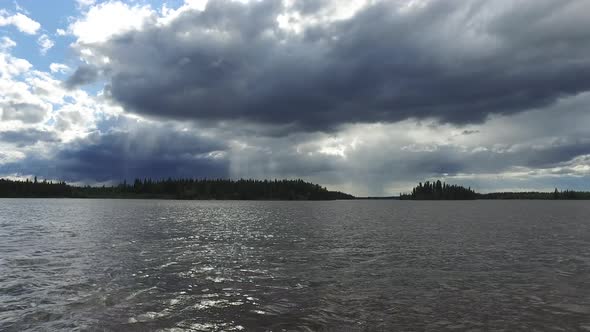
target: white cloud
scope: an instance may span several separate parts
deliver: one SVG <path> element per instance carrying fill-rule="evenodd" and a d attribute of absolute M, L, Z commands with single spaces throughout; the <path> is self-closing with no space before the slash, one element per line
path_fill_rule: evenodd
<path fill-rule="evenodd" d="M 41 27 L 41 25 L 27 16 L 23 14 L 19 13 L 13 15 L 9 15 L 9 13 L 5 10 L 0 10 L 0 26 L 5 26 L 12 25 L 16 27 L 20 31 L 24 33 L 33 35 L 37 33 L 37 32 Z"/>
<path fill-rule="evenodd" d="M 297 34 L 301 33 L 308 28 L 319 25 L 326 24 L 348 19 L 352 17 L 359 11 L 367 6 L 372 0 L 326 0 L 322 2 L 310 2 L 307 4 L 297 0 L 284 0 L 283 2 L 286 8 L 284 12 L 277 17 L 277 23 L 279 28 Z M 310 5 L 317 6 L 316 10 L 306 12 L 305 7 Z"/>
<path fill-rule="evenodd" d="M 61 141 L 67 141 L 82 137 L 96 129 L 96 122 L 101 114 L 114 113 L 99 97 L 91 96 L 81 90 L 69 90 L 64 87 L 62 81 L 54 78 L 51 73 L 35 70 L 32 64 L 26 60 L 18 58 L 9 53 L 9 48 L 14 42 L 6 37 L 0 39 L 0 43 L 9 46 L 0 50 L 0 105 L 0 131 L 10 131 L 31 129 L 54 132 L 56 137 Z M 58 73 L 70 70 L 66 64 L 53 63 L 49 66 L 52 73 Z M 9 143 L 0 141 L 0 151 L 10 151 L 3 146 Z M 21 151 L 19 147 L 14 147 L 15 151 Z"/>
<path fill-rule="evenodd" d="M 15 42 L 11 39 L 5 36 L 1 38 L 0 39 L 0 50 L 6 50 L 16 46 L 16 42 Z"/>
<path fill-rule="evenodd" d="M 52 109 L 51 103 L 43 99 L 41 95 L 35 92 L 30 85 L 22 81 L 23 76 L 31 75 L 32 64 L 23 59 L 16 58 L 9 54 L 0 52 L 0 92 L 0 119 L 3 124 L 8 124 L 12 127 L 19 123 L 24 124 L 30 124 L 42 122 Z"/>
<path fill-rule="evenodd" d="M 2 152 L 0 152 L 0 164 L 5 163 L 16 162 L 25 158 L 26 156 L 25 154 L 19 151 L 15 151 L 7 150 L 3 147 Z"/>
<path fill-rule="evenodd" d="M 50 71 L 53 73 L 63 73 L 71 69 L 67 66 L 67 65 L 59 63 L 51 63 L 50 66 Z"/>
<path fill-rule="evenodd" d="M 87 7 L 95 4 L 96 0 L 76 0 L 77 4 L 81 7 Z"/>
<path fill-rule="evenodd" d="M 86 12 L 82 18 L 76 21 L 69 26 L 69 32 L 78 38 L 78 43 L 86 44 L 103 42 L 116 35 L 133 30 L 140 29 L 146 21 L 147 21 L 155 14 L 149 6 L 131 6 L 119 1 L 112 1 L 93 6 Z"/>
<path fill-rule="evenodd" d="M 64 36 L 68 33 L 63 29 L 57 29 L 56 32 L 57 35 L 60 36 Z"/>
<path fill-rule="evenodd" d="M 191 10 L 196 10 L 203 11 L 206 7 L 209 1 L 210 0 L 185 0 L 183 5 L 176 9 L 168 8 L 166 4 L 163 5 L 161 9 L 161 17 L 158 18 L 158 23 L 163 24 L 167 24 L 175 20 L 178 16 L 184 12 Z"/>
<path fill-rule="evenodd" d="M 49 38 L 45 33 L 38 38 L 37 42 L 40 48 L 40 52 L 44 55 L 55 45 L 54 41 Z"/>
<path fill-rule="evenodd" d="M 15 58 L 6 53 L 0 52 L 0 78 L 10 78 L 14 76 L 17 76 L 29 70 L 33 65 L 24 59 Z"/>

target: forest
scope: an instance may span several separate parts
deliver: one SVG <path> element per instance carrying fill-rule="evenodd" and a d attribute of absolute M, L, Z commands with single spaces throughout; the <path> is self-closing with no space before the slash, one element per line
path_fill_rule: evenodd
<path fill-rule="evenodd" d="M 478 194 L 469 188 L 465 188 L 457 185 L 449 185 L 439 180 L 432 183 L 428 181 L 423 184 L 421 183 L 413 189 L 411 194 L 400 195 L 400 199 L 405 200 L 472 200 L 478 198 Z"/>
<path fill-rule="evenodd" d="M 74 186 L 61 181 L 56 182 L 44 180 L 35 179 L 18 180 L 0 179 L 0 198 L 143 198 L 197 200 L 341 200 L 356 199 L 354 196 L 336 191 L 331 191 L 319 185 L 299 180 L 241 180 L 218 179 L 169 179 L 164 180 L 142 179 L 136 179 L 131 183 L 124 181 L 118 185 L 108 186 Z M 560 191 L 556 189 L 552 192 L 503 192 L 480 194 L 471 189 L 458 185 L 453 185 L 438 181 L 420 183 L 408 194 L 400 194 L 399 199 L 403 200 L 523 200 L 590 200 L 590 192 L 573 191 L 569 190 Z M 367 197 L 357 199 L 398 199 L 397 197 Z"/>
<path fill-rule="evenodd" d="M 0 179 L 0 198 L 25 198 L 29 197 L 50 198 L 148 198 L 202 200 L 328 200 L 351 199 L 355 197 L 341 192 L 330 191 L 321 186 L 300 180 L 251 180 L 203 179 L 169 179 L 163 180 L 137 179 L 132 183 L 123 182 L 118 185 L 110 186 L 75 186 L 69 185 L 64 182 L 41 181 L 35 180 L 16 180 Z"/>
<path fill-rule="evenodd" d="M 517 199 L 548 200 L 590 200 L 590 192 L 573 191 L 569 190 L 560 191 L 556 188 L 554 192 L 504 192 L 484 194 L 479 194 L 479 199 L 502 199 L 506 200 Z"/>
<path fill-rule="evenodd" d="M 434 182 L 419 183 L 410 194 L 401 194 L 399 199 L 406 200 L 474 200 L 478 199 L 483 200 L 513 200 L 517 199 L 524 200 L 590 200 L 590 192 L 573 191 L 569 190 L 560 191 L 556 189 L 552 192 L 502 192 L 482 194 L 476 192 L 470 188 L 466 188 L 458 185 L 450 185 L 438 180 Z"/>

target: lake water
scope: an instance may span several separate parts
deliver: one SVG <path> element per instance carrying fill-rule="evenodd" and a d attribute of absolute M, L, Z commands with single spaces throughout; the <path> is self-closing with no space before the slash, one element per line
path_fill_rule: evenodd
<path fill-rule="evenodd" d="M 302 202 L 212 202 L 190 201 L 0 199 L 0 331 L 96 330 L 101 331 L 280 331 L 284 330 L 385 331 L 534 331 L 590 331 L 590 202 L 556 201 L 489 201 L 449 202 L 373 201 Z"/>

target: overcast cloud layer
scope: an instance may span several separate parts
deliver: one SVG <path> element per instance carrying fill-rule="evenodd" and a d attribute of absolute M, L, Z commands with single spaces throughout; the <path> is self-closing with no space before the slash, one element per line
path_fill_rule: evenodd
<path fill-rule="evenodd" d="M 590 190 L 590 30 L 589 1 L 509 0 L 273 1 L 188 1 L 156 7 L 148 2 L 96 1 L 72 3 L 70 18 L 52 18 L 62 24 L 50 31 L 22 8 L 1 9 L 0 15 L 0 118 L 0 176 L 27 177 L 35 175 L 81 183 L 115 182 L 136 177 L 212 177 L 301 178 L 360 195 L 393 195 L 411 188 L 416 182 L 439 177 L 483 191 L 566 188 Z M 37 50 L 27 54 L 27 45 Z"/>
<path fill-rule="evenodd" d="M 408 9 L 406 3 L 397 1 L 379 1 L 363 7 L 347 20 L 322 20 L 320 14 L 329 1 L 316 3 L 314 7 L 281 5 L 279 1 L 270 0 L 245 3 L 220 0 L 210 2 L 204 10 L 187 10 L 168 23 L 159 23 L 155 17 L 147 17 L 141 29 L 117 35 L 103 42 L 79 44 L 94 54 L 89 59 L 95 70 L 105 72 L 110 96 L 129 110 L 141 114 L 183 119 L 241 120 L 274 124 L 294 124 L 315 130 L 330 130 L 337 125 L 353 122 L 399 121 L 409 118 L 435 117 L 446 122 L 459 123 L 482 122 L 490 113 L 509 114 L 550 104 L 560 98 L 590 89 L 590 22 L 587 18 L 589 3 L 582 1 L 521 1 L 517 7 L 512 1 L 423 1 Z M 90 72 L 88 66 L 81 66 L 73 76 L 69 83 L 85 83 L 98 75 Z M 293 16 L 293 22 L 282 28 L 276 18 Z"/>

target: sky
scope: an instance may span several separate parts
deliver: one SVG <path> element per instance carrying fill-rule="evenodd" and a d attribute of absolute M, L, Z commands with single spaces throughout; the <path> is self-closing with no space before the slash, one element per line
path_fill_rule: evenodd
<path fill-rule="evenodd" d="M 21 179 L 35 176 L 77 184 L 112 184 L 136 178 L 299 178 L 360 196 L 396 195 L 408 191 L 419 181 L 438 179 L 469 186 L 481 192 L 561 189 L 590 190 L 590 1 L 586 0 L 264 0 L 175 0 L 168 1 L 32 0 L 0 0 L 0 177 Z"/>

